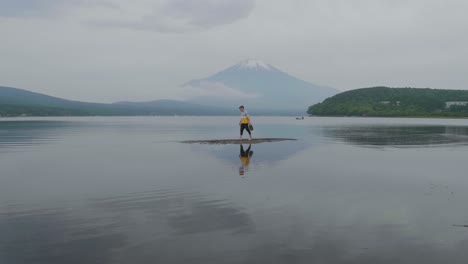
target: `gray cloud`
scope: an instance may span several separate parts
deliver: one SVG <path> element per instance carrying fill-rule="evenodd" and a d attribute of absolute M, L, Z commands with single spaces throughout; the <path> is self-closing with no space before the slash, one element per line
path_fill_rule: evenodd
<path fill-rule="evenodd" d="M 164 11 L 170 16 L 179 19 L 187 20 L 189 24 L 205 27 L 209 27 L 223 24 L 227 24 L 246 17 L 250 14 L 254 6 L 254 0 L 238 0 L 234 1 L 230 0 L 172 0 L 167 3 Z"/>
<path fill-rule="evenodd" d="M 243 99 L 256 98 L 262 95 L 251 93 L 246 93 L 236 89 L 228 86 L 220 82 L 202 81 L 194 85 L 185 85 L 182 87 L 183 93 L 182 93 L 185 99 L 203 98 L 218 99 L 216 100 L 228 98 L 238 100 Z"/>
<path fill-rule="evenodd" d="M 100 19 L 89 22 L 89 24 L 103 27 L 126 28 L 142 30 L 151 30 L 166 33 L 181 33 L 198 29 L 206 29 L 222 25 L 229 24 L 242 19 L 248 17 L 254 8 L 255 0 L 163 0 L 159 6 L 154 7 L 152 12 L 135 19 Z"/>
<path fill-rule="evenodd" d="M 376 85 L 425 87 L 455 89 L 468 89 L 467 61 L 468 55 L 468 17 L 466 13 L 468 1 L 460 0 L 313 0 L 216 0 L 20 0 L 0 0 L 0 37 L 6 41 L 0 41 L 0 85 L 22 88 L 70 99 L 103 102 L 137 100 L 144 101 L 166 98 L 179 98 L 182 83 L 210 75 L 248 57 L 255 57 L 304 80 L 345 90 Z M 41 19 L 51 16 L 55 19 Z"/>
<path fill-rule="evenodd" d="M 4 0 L 0 0 L 0 16 L 15 17 L 42 16 L 52 13 L 58 9 L 64 4 L 64 0 L 30 0 L 18 1 Z"/>
<path fill-rule="evenodd" d="M 14 0 L 0 0 L 0 16 L 7 17 L 44 17 L 55 16 L 60 15 L 71 9 L 82 6 L 98 6 L 111 7 L 115 8 L 117 6 L 108 1 L 96 0 L 98 1 L 85 0 Z"/>

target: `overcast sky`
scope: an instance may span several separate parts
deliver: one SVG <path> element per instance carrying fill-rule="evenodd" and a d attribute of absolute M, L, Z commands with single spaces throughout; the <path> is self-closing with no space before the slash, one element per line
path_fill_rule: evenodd
<path fill-rule="evenodd" d="M 0 0 L 0 85 L 27 89 L 65 98 L 98 102 L 110 102 L 122 100 L 149 100 L 165 98 L 177 98 L 180 94 L 179 86 L 192 79 L 205 77 L 247 58 L 260 59 L 290 74 L 316 84 L 326 85 L 345 90 L 378 85 L 468 89 L 468 1 L 463 0 L 190 0 Z"/>

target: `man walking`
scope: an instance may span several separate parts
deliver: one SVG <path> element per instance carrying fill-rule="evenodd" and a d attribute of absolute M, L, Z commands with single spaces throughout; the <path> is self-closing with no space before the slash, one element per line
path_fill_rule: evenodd
<path fill-rule="evenodd" d="M 252 135 L 250 127 L 252 126 L 250 121 L 250 117 L 244 106 L 240 106 L 239 109 L 241 113 L 241 118 L 239 123 L 240 127 L 240 140 L 242 140 L 242 138 L 244 130 L 248 130 L 247 131 L 249 134 L 249 140 L 253 139 L 252 138 Z"/>

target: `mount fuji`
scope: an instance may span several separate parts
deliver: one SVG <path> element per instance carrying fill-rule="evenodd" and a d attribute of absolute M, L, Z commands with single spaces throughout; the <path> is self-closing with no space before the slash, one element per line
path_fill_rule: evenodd
<path fill-rule="evenodd" d="M 200 104 L 221 107 L 237 108 L 240 105 L 245 105 L 250 109 L 259 112 L 268 113 L 272 112 L 279 113 L 292 113 L 303 114 L 308 107 L 340 92 L 330 87 L 316 85 L 292 76 L 260 60 L 245 60 L 207 78 L 193 80 L 183 85 L 184 91 L 189 102 Z"/>

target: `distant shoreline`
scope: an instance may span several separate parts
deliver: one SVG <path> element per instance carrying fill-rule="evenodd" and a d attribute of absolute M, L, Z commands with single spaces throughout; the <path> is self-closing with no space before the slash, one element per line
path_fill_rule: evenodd
<path fill-rule="evenodd" d="M 236 115 L 179 115 L 175 116 L 171 115 L 160 115 L 156 116 L 148 115 L 136 115 L 132 116 L 128 115 L 117 115 L 113 116 L 105 115 L 90 115 L 88 116 L 0 116 L 0 121 L 12 120 L 17 119 L 17 120 L 26 119 L 54 118 L 136 118 L 141 117 L 168 118 L 179 118 L 202 117 L 239 117 Z M 332 118 L 355 119 L 436 119 L 449 120 L 447 119 L 459 120 L 468 119 L 468 117 L 460 117 L 428 116 L 312 116 L 304 115 L 305 119 L 324 118 Z M 272 117 L 289 118 L 294 121 L 297 116 L 271 115 L 257 115 L 254 117 Z M 297 120 L 298 123 L 305 120 Z"/>
<path fill-rule="evenodd" d="M 369 118 L 383 118 L 387 119 L 398 118 L 419 119 L 468 119 L 468 116 L 458 116 L 460 117 L 454 116 L 346 116 L 342 115 L 330 116 L 325 115 L 321 116 L 307 116 L 310 118 L 360 118 L 364 119 Z"/>
<path fill-rule="evenodd" d="M 366 117 L 425 118 L 468 118 L 468 91 L 464 90 L 449 90 L 422 88 L 400 88 L 378 87 L 372 87 L 353 90 L 341 93 L 326 99 L 322 102 L 309 107 L 308 114 L 314 116 L 323 116 L 330 117 L 335 116 L 346 117 L 353 116 Z"/>

